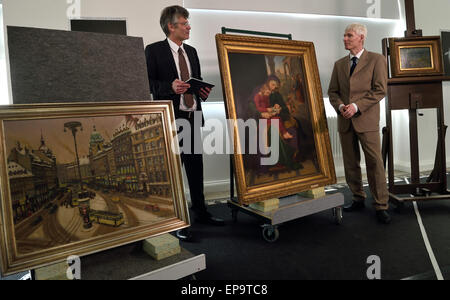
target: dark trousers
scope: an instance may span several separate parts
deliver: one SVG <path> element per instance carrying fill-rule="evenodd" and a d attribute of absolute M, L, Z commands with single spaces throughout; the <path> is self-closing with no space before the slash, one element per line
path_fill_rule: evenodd
<path fill-rule="evenodd" d="M 177 119 L 184 119 L 188 121 L 190 125 L 190 132 L 186 132 L 187 128 L 180 127 L 180 131 L 184 130 L 182 135 L 184 139 L 189 138 L 191 146 L 190 149 L 190 153 L 186 153 L 186 146 L 186 141 L 181 140 L 179 144 L 181 149 L 184 150 L 181 154 L 181 160 L 183 165 L 184 165 L 188 181 L 192 205 L 191 209 L 192 209 L 196 217 L 203 217 L 207 215 L 207 211 L 204 194 L 204 185 L 203 162 L 201 134 L 201 121 L 199 124 L 195 124 L 194 119 L 194 113 L 189 113 L 181 111 L 178 114 Z M 195 149 L 200 152 L 197 154 L 195 153 Z M 198 147 L 194 147 L 196 143 Z"/>

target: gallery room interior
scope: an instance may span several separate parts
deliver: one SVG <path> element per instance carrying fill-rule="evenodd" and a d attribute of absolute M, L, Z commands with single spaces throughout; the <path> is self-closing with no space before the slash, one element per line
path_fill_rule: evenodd
<path fill-rule="evenodd" d="M 108 280 L 142 279 L 257 280 L 450 280 L 450 231 L 450 194 L 447 184 L 450 140 L 445 136 L 450 112 L 450 1 L 400 0 L 285 0 L 279 1 L 141 0 L 0 0 L 0 191 L 0 244 L 1 280 L 91 279 Z"/>

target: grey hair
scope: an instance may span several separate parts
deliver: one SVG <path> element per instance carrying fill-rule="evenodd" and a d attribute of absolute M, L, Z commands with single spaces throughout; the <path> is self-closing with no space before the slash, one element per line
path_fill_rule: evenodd
<path fill-rule="evenodd" d="M 367 37 L 368 31 L 366 26 L 362 24 L 360 24 L 354 23 L 356 24 L 352 24 L 348 26 L 347 25 L 346 32 L 351 31 L 352 31 L 359 35 L 364 35 L 365 40 Z"/>
<path fill-rule="evenodd" d="M 171 24 L 175 24 L 177 20 L 178 17 L 183 17 L 186 19 L 190 18 L 189 17 L 189 12 L 183 7 L 175 5 L 176 6 L 171 6 L 167 7 L 162 11 L 160 19 L 160 25 L 167 37 L 170 33 L 168 25 Z"/>

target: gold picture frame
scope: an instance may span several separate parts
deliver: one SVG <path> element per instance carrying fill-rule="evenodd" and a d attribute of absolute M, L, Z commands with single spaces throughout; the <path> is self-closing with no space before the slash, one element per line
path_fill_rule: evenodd
<path fill-rule="evenodd" d="M 332 153 L 314 45 L 310 42 L 306 42 L 245 36 L 217 34 L 216 39 L 227 117 L 235 121 L 240 120 L 277 119 L 279 123 L 278 139 L 280 152 L 277 164 L 265 167 L 261 162 L 262 153 L 246 154 L 246 150 L 252 142 L 247 139 L 244 146 L 241 141 L 245 134 L 236 121 L 229 131 L 234 137 L 234 154 L 233 159 L 239 203 L 248 204 L 290 195 L 335 183 L 336 178 Z M 260 135 L 258 145 L 265 137 Z"/>
<path fill-rule="evenodd" d="M 0 176 L 1 192 L 0 245 L 2 273 L 6 275 L 64 261 L 71 255 L 82 256 L 134 242 L 189 226 L 189 214 L 184 194 L 176 131 L 173 127 L 174 113 L 171 101 L 127 102 L 40 104 L 0 106 Z"/>
<path fill-rule="evenodd" d="M 413 76 L 436 76 L 443 75 L 443 67 L 441 46 L 440 37 L 436 36 L 431 37 L 415 38 L 390 38 L 389 41 L 390 54 L 391 78 Z"/>

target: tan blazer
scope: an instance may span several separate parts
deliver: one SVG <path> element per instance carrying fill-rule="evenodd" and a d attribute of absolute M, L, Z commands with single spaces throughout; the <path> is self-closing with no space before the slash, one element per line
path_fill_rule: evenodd
<path fill-rule="evenodd" d="M 379 102 L 385 97 L 387 89 L 387 71 L 386 60 L 384 56 L 365 50 L 362 55 L 356 67 L 352 76 L 350 78 L 350 60 L 349 56 L 344 57 L 336 62 L 333 71 L 328 93 L 329 94 L 330 102 L 338 113 L 338 128 L 339 132 L 348 132 L 352 121 L 355 131 L 361 133 L 366 132 L 379 131 L 380 111 L 380 107 Z M 359 113 L 349 121 L 340 115 L 339 108 L 341 104 L 347 105 L 354 102 L 358 107 Z"/>

